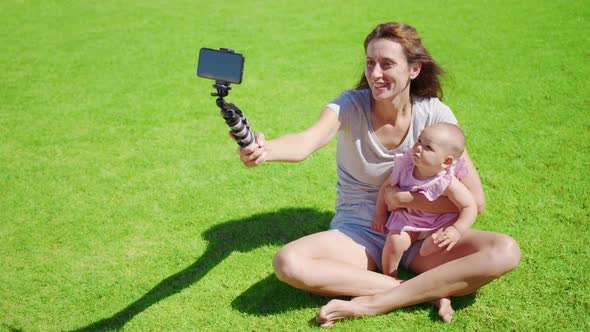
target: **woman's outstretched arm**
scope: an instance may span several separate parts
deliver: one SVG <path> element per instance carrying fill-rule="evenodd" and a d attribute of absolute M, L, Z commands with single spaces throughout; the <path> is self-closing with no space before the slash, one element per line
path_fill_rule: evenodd
<path fill-rule="evenodd" d="M 266 161 L 300 162 L 304 160 L 331 140 L 336 134 L 340 124 L 337 114 L 331 109 L 326 107 L 321 113 L 318 119 L 308 128 L 300 132 L 287 134 L 266 142 L 263 134 L 259 133 L 256 142 L 246 147 L 239 149 L 240 158 L 246 167 L 255 167 Z"/>

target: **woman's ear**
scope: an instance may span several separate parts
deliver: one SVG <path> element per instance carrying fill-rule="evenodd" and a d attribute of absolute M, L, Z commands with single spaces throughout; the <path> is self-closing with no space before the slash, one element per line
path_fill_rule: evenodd
<path fill-rule="evenodd" d="M 410 79 L 414 79 L 419 75 L 421 70 L 422 64 L 421 62 L 417 62 L 411 66 L 410 71 Z"/>

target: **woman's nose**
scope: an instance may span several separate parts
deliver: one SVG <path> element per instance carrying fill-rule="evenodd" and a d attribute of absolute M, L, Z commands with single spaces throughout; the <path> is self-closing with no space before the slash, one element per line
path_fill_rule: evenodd
<path fill-rule="evenodd" d="M 373 78 L 380 78 L 382 75 L 382 71 L 379 65 L 375 65 L 372 69 L 370 73 L 370 76 Z"/>

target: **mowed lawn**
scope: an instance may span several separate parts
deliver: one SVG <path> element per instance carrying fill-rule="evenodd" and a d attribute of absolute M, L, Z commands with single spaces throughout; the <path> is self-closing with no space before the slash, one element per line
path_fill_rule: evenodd
<path fill-rule="evenodd" d="M 380 316 L 340 322 L 332 328 L 337 331 L 507 331 L 590 331 L 590 82 L 590 5 L 585 1 L 428 1 L 416 3 L 397 1 L 4 1 L 0 2 L 0 306 L 0 331 L 130 330 L 135 331 L 287 331 L 319 329 L 312 319 L 329 298 L 301 292 L 278 281 L 272 271 L 272 256 L 285 242 L 328 228 L 336 198 L 335 141 L 300 164 L 269 163 L 249 170 L 240 163 L 211 93 L 211 81 L 195 76 L 199 48 L 232 48 L 246 56 L 244 83 L 234 86 L 226 100 L 236 103 L 246 114 L 253 128 L 271 138 L 304 128 L 315 120 L 323 107 L 344 90 L 354 87 L 364 69 L 363 39 L 380 22 L 401 21 L 417 27 L 427 47 L 448 73 L 444 80 L 444 102 L 452 108 L 467 135 L 469 152 L 480 173 L 488 205 L 473 227 L 510 234 L 519 242 L 523 255 L 519 268 L 471 295 L 452 299 L 457 310 L 453 324 L 443 324 L 432 307 L 419 304 Z"/>

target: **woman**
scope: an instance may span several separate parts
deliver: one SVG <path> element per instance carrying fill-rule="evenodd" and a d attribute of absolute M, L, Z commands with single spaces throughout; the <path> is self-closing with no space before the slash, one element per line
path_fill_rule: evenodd
<path fill-rule="evenodd" d="M 402 283 L 379 272 L 385 235 L 371 229 L 378 192 L 392 166 L 394 155 L 408 150 L 415 142 L 422 129 L 436 122 L 457 122 L 451 110 L 438 99 L 442 94 L 438 77 L 443 71 L 430 56 L 414 28 L 401 23 L 385 23 L 377 26 L 365 39 L 366 63 L 364 74 L 356 89 L 344 92 L 322 111 L 317 121 L 304 131 L 285 135 L 267 142 L 262 134 L 257 134 L 257 143 L 240 149 L 240 160 L 250 168 L 267 161 L 300 162 L 326 144 L 338 133 L 337 151 L 338 193 L 336 212 L 330 226 L 330 230 L 309 235 L 287 244 L 276 254 L 273 264 L 277 278 L 295 287 L 318 294 L 356 297 L 350 301 L 332 300 L 322 308 L 316 319 L 323 326 L 329 326 L 339 319 L 384 313 L 400 307 L 431 301 L 438 307 L 441 318 L 448 323 L 452 320 L 453 310 L 448 297 L 469 294 L 515 268 L 520 258 L 520 249 L 511 237 L 498 233 L 468 230 L 451 251 L 443 251 L 427 256 L 416 255 L 422 243 L 418 241 L 406 251 L 401 263 L 419 275 Z M 447 198 L 442 197 L 431 203 L 421 195 L 401 191 L 398 187 L 387 186 L 384 190 L 389 211 L 399 208 L 411 208 L 437 213 L 458 211 Z M 461 180 L 474 196 L 481 214 L 485 204 L 484 192 L 477 172 L 465 150 L 463 154 L 469 173 Z"/>

